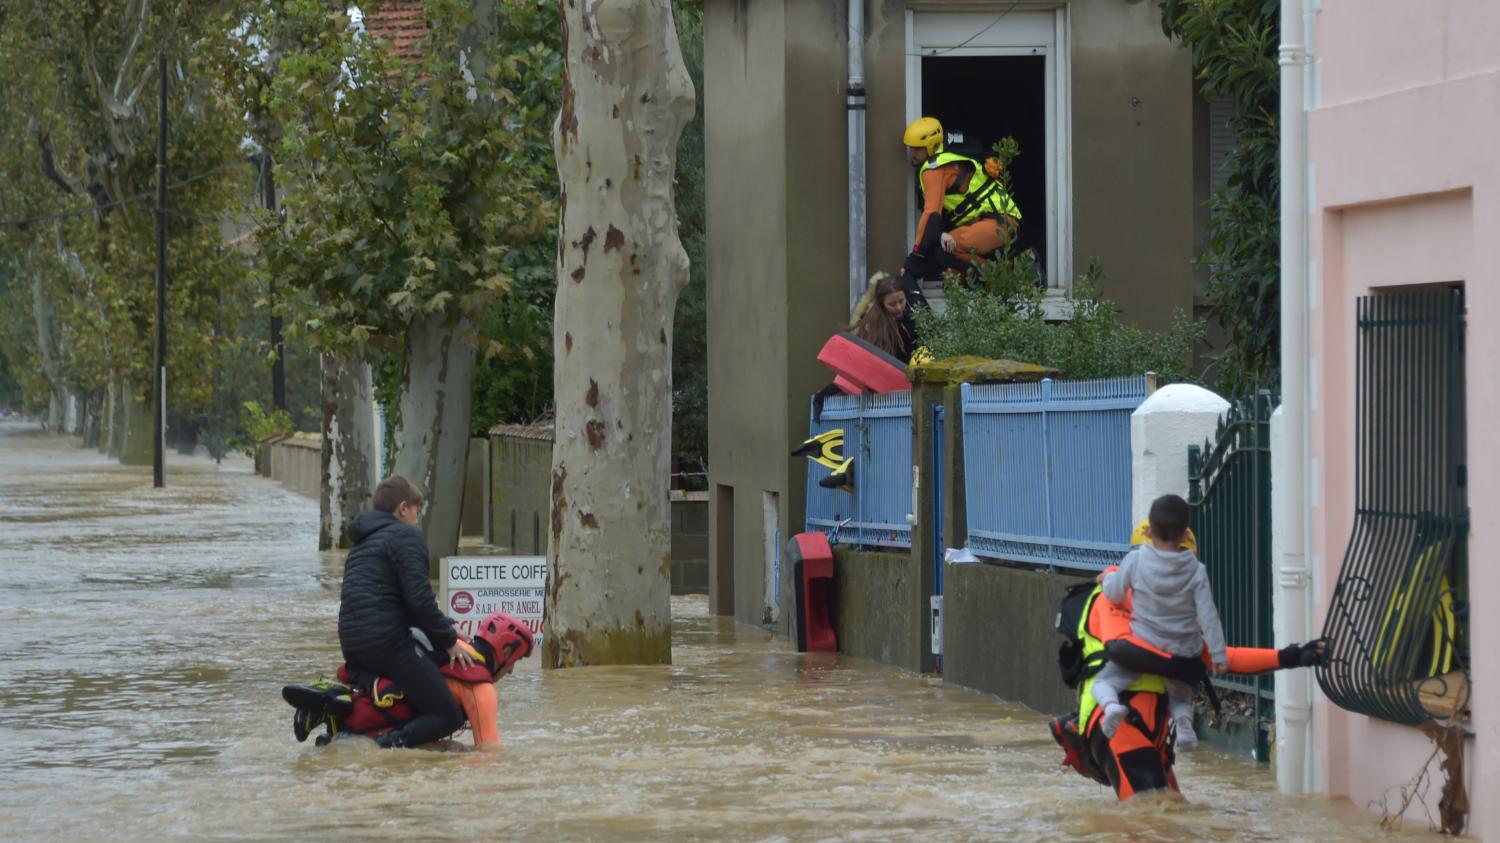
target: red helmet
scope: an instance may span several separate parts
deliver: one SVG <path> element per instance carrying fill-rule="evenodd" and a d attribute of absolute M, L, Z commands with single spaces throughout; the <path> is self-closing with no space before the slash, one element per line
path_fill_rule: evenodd
<path fill-rule="evenodd" d="M 494 657 L 488 660 L 491 666 L 491 674 L 496 675 L 509 665 L 531 655 L 534 644 L 533 634 L 526 624 L 508 614 L 501 612 L 492 612 L 481 620 L 474 634 L 475 641 L 487 644 Z"/>

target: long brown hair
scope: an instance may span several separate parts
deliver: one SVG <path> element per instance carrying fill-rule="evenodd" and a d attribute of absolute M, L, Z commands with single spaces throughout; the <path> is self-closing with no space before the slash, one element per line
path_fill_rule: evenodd
<path fill-rule="evenodd" d="M 863 309 L 857 308 L 854 321 L 848 328 L 850 332 L 872 344 L 894 357 L 902 358 L 903 342 L 898 321 L 887 312 L 884 306 L 884 299 L 891 294 L 902 290 L 899 280 L 879 272 L 872 280 L 873 295 L 869 296 L 868 304 L 862 300 Z"/>

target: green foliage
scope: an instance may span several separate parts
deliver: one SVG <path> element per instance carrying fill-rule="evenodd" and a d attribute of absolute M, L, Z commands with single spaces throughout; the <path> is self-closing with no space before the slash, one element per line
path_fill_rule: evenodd
<path fill-rule="evenodd" d="M 556 205 L 542 186 L 553 184 L 550 161 L 539 158 L 527 128 L 549 117 L 547 105 L 522 98 L 557 70 L 556 53 L 543 45 L 507 45 L 494 41 L 472 47 L 473 85 L 458 57 L 470 11 L 459 0 L 427 0 L 430 32 L 415 45 L 419 57 L 413 61 L 393 55 L 388 45 L 359 36 L 346 14 L 316 0 L 292 0 L 264 18 L 265 35 L 287 45 L 263 102 L 283 132 L 276 151 L 289 185 L 283 203 L 285 219 L 264 218 L 260 234 L 270 270 L 313 293 L 294 329 L 319 347 L 364 351 L 370 343 L 400 350 L 406 327 L 418 317 L 439 312 L 454 321 L 480 318 L 513 284 L 505 260 L 516 244 L 532 242 L 550 232 Z M 499 352 L 496 344 L 482 343 L 486 355 Z M 504 14 L 531 7 L 508 3 Z"/>
<path fill-rule="evenodd" d="M 1011 164 L 1020 154 L 1019 142 L 1012 136 L 1005 136 L 996 142 L 992 148 L 994 155 L 999 161 L 1001 165 L 1001 171 L 997 180 L 1003 190 L 1010 192 L 1013 178 Z"/>
<path fill-rule="evenodd" d="M 212 408 L 219 371 L 211 364 L 230 334 L 223 326 L 247 314 L 251 297 L 240 295 L 245 268 L 226 244 L 225 226 L 232 197 L 249 189 L 251 172 L 242 162 L 243 116 L 227 94 L 218 71 L 233 38 L 204 3 L 146 4 L 124 0 L 99 0 L 89 3 L 6 4 L 0 35 L 0 86 L 5 89 L 0 120 L 0 217 L 42 218 L 33 224 L 0 227 L 0 243 L 9 251 L 51 338 L 43 347 L 35 318 L 23 318 L 0 325 L 0 344 L 30 349 L 28 392 L 32 401 L 44 402 L 49 391 L 69 390 L 99 406 L 107 385 L 127 384 L 139 395 L 149 388 L 153 366 L 156 252 L 154 207 L 157 172 L 157 54 L 169 57 L 168 138 L 168 406 L 174 431 Z"/>
<path fill-rule="evenodd" d="M 47 398 L 45 379 L 41 375 L 40 365 L 36 359 L 35 332 L 31 323 L 32 313 L 31 291 L 23 278 L 16 274 L 16 263 L 0 251 L 0 407 L 8 407 L 14 410 L 41 406 Z"/>
<path fill-rule="evenodd" d="M 1178 38 L 1191 50 L 1201 90 L 1209 98 L 1227 98 L 1232 104 L 1229 126 L 1237 139 L 1227 161 L 1228 183 L 1210 198 L 1209 246 L 1199 259 L 1210 271 L 1208 298 L 1212 317 L 1227 329 L 1231 345 L 1218 356 L 1218 386 L 1227 394 L 1243 394 L 1275 383 L 1279 376 L 1279 215 L 1278 144 L 1279 76 L 1278 53 L 1279 29 L 1277 0 L 1162 0 L 1163 31 Z"/>
<path fill-rule="evenodd" d="M 1075 281 L 1063 304 L 1073 314 L 1068 321 L 1048 322 L 1045 314 L 1043 289 L 1036 283 L 1038 276 L 1034 261 L 1028 252 L 991 262 L 980 269 L 978 282 L 972 289 L 953 282 L 946 285 L 946 308 L 942 314 L 925 310 L 917 311 L 918 329 L 923 343 L 936 358 L 969 355 L 1037 364 L 1059 369 L 1065 378 L 1078 379 L 1133 375 L 1153 371 L 1167 381 L 1188 380 L 1193 348 L 1203 335 L 1203 324 L 1178 311 L 1172 331 L 1163 334 L 1119 322 L 1115 305 L 1101 294 L 1102 268 L 1096 258 L 1086 273 Z"/>
<path fill-rule="evenodd" d="M 260 238 L 270 271 L 298 286 L 302 294 L 287 304 L 288 336 L 372 361 L 377 399 L 394 409 L 407 378 L 404 337 L 411 321 L 436 312 L 454 325 L 469 324 L 481 353 L 475 376 L 470 432 L 481 433 L 497 422 L 526 420 L 542 414 L 551 401 L 551 320 L 558 202 L 549 131 L 560 101 L 561 61 L 556 2 L 499 1 L 498 32 L 477 44 L 470 6 L 458 0 L 429 0 L 424 4 L 431 30 L 413 46 L 415 58 L 394 55 L 388 44 L 360 35 L 345 12 L 317 0 L 298 0 L 264 8 L 250 26 L 265 42 L 280 45 L 274 59 L 243 84 L 248 109 L 275 152 L 285 186 L 281 217 L 261 216 Z"/>
<path fill-rule="evenodd" d="M 475 327 L 491 351 L 479 361 L 474 384 L 471 432 L 479 436 L 496 423 L 522 423 L 536 420 L 549 413 L 553 394 L 552 320 L 556 275 L 556 177 L 536 185 L 550 203 L 547 223 L 534 238 L 513 244 L 503 266 L 513 283 L 506 297 L 488 307 Z M 562 74 L 561 37 L 556 0 L 506 5 L 496 42 L 505 45 L 529 45 L 538 71 L 524 76 L 513 90 L 517 102 L 527 103 L 526 118 L 515 126 L 527 158 L 539 162 L 551 162 L 551 122 L 560 107 L 561 87 L 555 82 Z"/>
<path fill-rule="evenodd" d="M 707 457 L 707 408 L 706 209 L 704 128 L 702 0 L 674 0 L 673 11 L 683 57 L 697 93 L 695 117 L 684 129 L 678 147 L 675 200 L 680 238 L 691 262 L 689 282 L 679 296 L 674 315 L 673 340 L 673 451 L 678 460 L 702 462 Z"/>
<path fill-rule="evenodd" d="M 268 436 L 292 432 L 294 429 L 290 415 L 284 410 L 278 409 L 268 414 L 258 402 L 251 400 L 243 402 L 239 430 L 228 439 L 229 446 L 242 451 L 248 456 L 255 456 L 256 445 Z"/>
<path fill-rule="evenodd" d="M 0 408 L 8 409 L 15 408 L 19 409 L 25 405 L 24 393 L 19 382 L 11 370 L 9 361 L 7 357 L 0 355 Z"/>
<path fill-rule="evenodd" d="M 537 420 L 549 412 L 553 392 L 552 349 L 552 305 L 555 286 L 555 245 L 549 237 L 548 242 L 532 244 L 511 252 L 513 285 L 506 297 L 491 307 L 475 326 L 479 333 L 500 349 L 479 361 L 474 384 L 471 434 L 482 435 L 497 423 L 523 423 Z"/>

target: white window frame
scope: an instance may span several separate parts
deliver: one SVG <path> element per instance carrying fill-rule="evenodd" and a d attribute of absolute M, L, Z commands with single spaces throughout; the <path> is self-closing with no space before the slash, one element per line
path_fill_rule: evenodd
<path fill-rule="evenodd" d="M 1045 130 L 1047 162 L 1046 192 L 1047 200 L 1047 308 L 1049 315 L 1065 319 L 1064 298 L 1073 278 L 1073 213 L 1071 137 L 1071 48 L 1069 34 L 1069 6 L 1064 2 L 1051 8 L 1031 8 L 1009 12 L 997 21 L 995 16 L 1006 11 L 1002 8 L 981 12 L 931 12 L 908 9 L 905 14 L 906 54 L 906 107 L 908 123 L 921 117 L 921 58 L 937 56 L 994 56 L 1043 55 L 1045 59 Z M 915 196 L 907 190 L 907 242 L 914 241 L 917 211 Z M 1023 224 L 1035 224 L 1031 217 L 1023 216 Z M 963 47 L 954 46 L 971 38 Z"/>

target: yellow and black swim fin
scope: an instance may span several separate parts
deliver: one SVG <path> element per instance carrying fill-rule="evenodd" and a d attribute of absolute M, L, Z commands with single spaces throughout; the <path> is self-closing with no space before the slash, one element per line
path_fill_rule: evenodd
<path fill-rule="evenodd" d="M 817 435 L 804 441 L 796 450 L 792 451 L 792 456 L 804 456 L 831 469 L 836 469 L 845 462 L 841 452 L 844 441 L 844 429 L 834 428 Z"/>
<path fill-rule="evenodd" d="M 835 468 L 830 475 L 819 480 L 819 486 L 826 488 L 834 488 L 849 492 L 853 492 L 854 476 L 854 460 L 852 457 L 842 461 L 840 465 Z"/>

